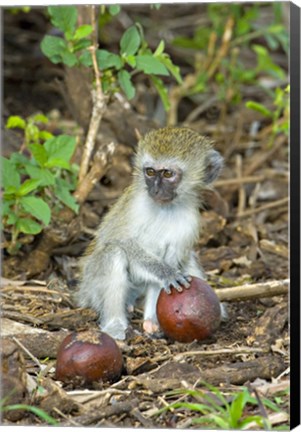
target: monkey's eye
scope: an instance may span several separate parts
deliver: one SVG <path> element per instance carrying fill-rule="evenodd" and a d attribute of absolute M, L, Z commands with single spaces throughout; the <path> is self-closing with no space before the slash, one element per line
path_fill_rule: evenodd
<path fill-rule="evenodd" d="M 164 170 L 163 172 L 163 176 L 166 178 L 170 178 L 174 175 L 173 171 L 168 170 Z"/>
<path fill-rule="evenodd" d="M 150 177 L 155 175 L 155 170 L 152 168 L 146 168 L 145 171 L 147 175 L 148 176 Z"/>

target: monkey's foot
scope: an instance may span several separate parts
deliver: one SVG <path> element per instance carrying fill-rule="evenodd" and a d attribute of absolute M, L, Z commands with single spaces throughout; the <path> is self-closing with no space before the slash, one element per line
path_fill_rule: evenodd
<path fill-rule="evenodd" d="M 148 319 L 143 322 L 143 328 L 145 332 L 150 334 L 155 333 L 159 331 L 159 327 L 158 323 L 154 323 L 152 320 Z"/>
<path fill-rule="evenodd" d="M 110 321 L 103 326 L 101 326 L 101 330 L 106 333 L 108 334 L 115 339 L 121 340 L 125 340 L 126 339 L 126 335 L 127 323 L 120 319 L 116 319 Z"/>
<path fill-rule="evenodd" d="M 229 321 L 229 316 L 226 303 L 220 303 L 221 319 L 222 322 L 226 322 Z"/>
<path fill-rule="evenodd" d="M 127 308 L 128 313 L 133 313 L 134 311 L 134 305 L 133 304 L 129 304 L 128 303 Z"/>

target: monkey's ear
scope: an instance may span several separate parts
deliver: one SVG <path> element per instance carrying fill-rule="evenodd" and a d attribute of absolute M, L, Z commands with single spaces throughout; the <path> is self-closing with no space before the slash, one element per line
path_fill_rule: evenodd
<path fill-rule="evenodd" d="M 214 181 L 219 175 L 223 167 L 223 158 L 218 151 L 211 149 L 208 153 L 205 160 L 205 168 L 204 181 L 207 185 L 208 184 Z"/>

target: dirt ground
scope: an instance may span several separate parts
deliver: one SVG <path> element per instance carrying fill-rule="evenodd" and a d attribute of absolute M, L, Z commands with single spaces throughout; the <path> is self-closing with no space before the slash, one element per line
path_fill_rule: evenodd
<path fill-rule="evenodd" d="M 142 79 L 138 83 L 139 90 L 129 111 L 114 102 L 103 120 L 102 133 L 114 138 L 118 145 L 108 172 L 95 187 L 75 219 L 68 210 L 63 211 L 42 234 L 24 244 L 18 255 L 11 257 L 4 250 L 1 286 L 3 392 L 17 387 L 9 403 L 27 403 L 43 409 L 63 425 L 136 427 L 153 428 L 196 428 L 192 421 L 199 413 L 181 409 L 161 410 L 177 400 L 192 401 L 192 395 L 173 393 L 177 389 L 205 389 L 203 381 L 216 386 L 226 394 L 232 394 L 247 385 L 257 388 L 260 394 L 272 397 L 278 390 L 287 388 L 289 381 L 289 345 L 287 284 L 288 272 L 288 144 L 286 135 L 278 134 L 270 144 L 271 123 L 259 114 L 245 107 L 245 100 L 253 99 L 271 107 L 271 99 L 257 86 L 241 86 L 242 100 L 235 105 L 228 105 L 214 97 L 213 88 L 198 99 L 184 98 L 179 105 L 179 125 L 184 124 L 213 139 L 216 147 L 225 158 L 225 166 L 212 191 L 206 191 L 204 208 L 200 212 L 203 228 L 196 250 L 211 286 L 218 292 L 228 288 L 237 289 L 234 298 L 227 297 L 228 321 L 223 322 L 211 338 L 200 342 L 182 343 L 163 337 L 155 339 L 142 334 L 142 310 L 138 304 L 130 318 L 132 329 L 126 341 L 119 344 L 122 351 L 124 365 L 121 377 L 115 383 L 97 383 L 87 386 L 80 382 L 63 384 L 55 380 L 55 364 L 58 346 L 69 332 L 98 328 L 97 317 L 93 311 L 76 307 L 74 300 L 78 277 L 78 261 L 106 211 L 131 181 L 131 163 L 136 140 L 134 131 L 136 127 L 142 132 L 163 125 L 165 120 L 160 114 L 157 97 Z M 39 43 L 48 25 L 42 12 L 36 9 L 27 14 L 4 13 L 4 86 L 3 99 L 4 121 L 10 115 L 27 116 L 39 111 L 49 114 L 52 134 L 63 132 L 84 134 L 83 128 L 78 127 L 55 81 L 62 77 L 63 72 L 60 66 L 51 64 L 39 50 Z M 156 25 L 147 27 L 146 35 L 155 47 L 160 34 L 190 33 L 189 27 L 198 25 L 195 17 L 204 18 L 204 7 L 181 4 L 178 9 L 163 5 L 160 14 L 138 5 L 127 12 L 130 17 L 139 16 L 145 24 L 150 17 Z M 5 413 L 3 424 L 42 425 L 47 423 L 30 411 L 17 410 Z M 19 148 L 21 139 L 19 133 L 4 129 L 3 155 L 8 155 Z M 281 50 L 274 55 L 277 62 L 287 70 L 288 57 Z M 181 63 L 183 50 L 168 45 L 175 62 Z M 116 27 L 116 39 L 109 42 L 114 46 L 122 29 L 120 22 Z M 245 285 L 258 289 L 245 298 Z M 288 398 L 284 397 L 281 409 L 288 413 Z M 184 73 L 189 72 L 190 66 L 182 61 Z M 270 20 L 268 7 L 262 19 Z"/>

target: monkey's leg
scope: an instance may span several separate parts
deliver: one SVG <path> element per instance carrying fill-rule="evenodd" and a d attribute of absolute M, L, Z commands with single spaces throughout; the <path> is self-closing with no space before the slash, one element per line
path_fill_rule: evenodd
<path fill-rule="evenodd" d="M 156 333 L 159 329 L 159 324 L 157 318 L 156 311 L 156 307 L 157 301 L 160 291 L 159 285 L 151 285 L 147 288 L 146 297 L 145 295 L 144 317 L 143 328 L 146 333 Z"/>
<path fill-rule="evenodd" d="M 114 338 L 122 340 L 125 339 L 125 333 L 128 326 L 128 323 L 126 315 L 126 302 L 128 293 L 129 285 L 127 270 L 127 258 L 124 252 L 120 249 L 113 248 L 113 249 L 107 258 L 107 263 L 109 270 L 107 274 L 106 281 L 101 281 L 106 283 L 106 288 L 102 295 L 103 295 L 102 302 L 102 307 L 101 326 L 102 330 L 110 335 Z"/>
<path fill-rule="evenodd" d="M 94 251 L 87 259 L 83 273 L 83 276 L 79 292 L 79 300 L 81 305 L 92 307 L 100 315 L 100 322 L 102 330 L 117 339 L 124 339 L 127 327 L 126 306 L 126 301 L 129 285 L 127 270 L 127 257 L 124 251 L 113 244 L 107 244 L 104 248 Z"/>

